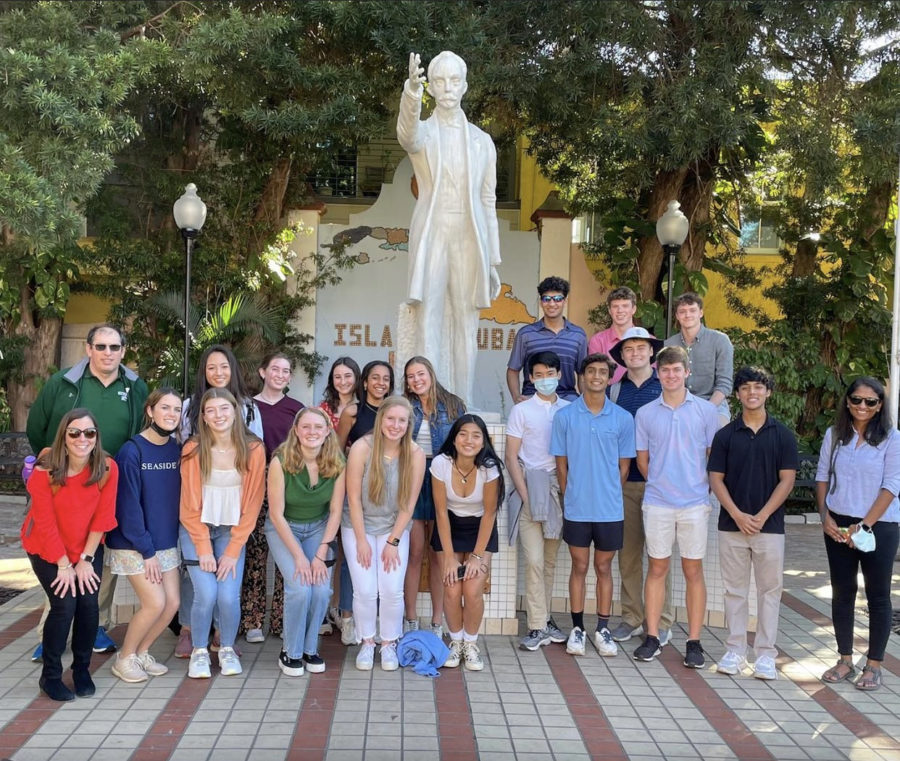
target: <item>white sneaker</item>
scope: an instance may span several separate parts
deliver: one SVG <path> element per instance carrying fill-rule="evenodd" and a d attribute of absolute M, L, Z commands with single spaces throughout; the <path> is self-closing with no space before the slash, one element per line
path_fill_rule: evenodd
<path fill-rule="evenodd" d="M 136 656 L 146 674 L 153 676 L 165 675 L 169 671 L 168 667 L 163 664 L 158 662 L 149 652 L 140 653 Z"/>
<path fill-rule="evenodd" d="M 210 661 L 209 651 L 205 648 L 195 648 L 191 653 L 189 666 L 188 677 L 194 679 L 207 678 L 211 678 Z"/>
<path fill-rule="evenodd" d="M 758 656 L 754 664 L 753 677 L 765 680 L 777 680 L 776 664 L 774 659 L 769 656 Z"/>
<path fill-rule="evenodd" d="M 463 640 L 451 640 L 449 647 L 450 652 L 442 667 L 455 668 L 459 666 L 463 650 Z"/>
<path fill-rule="evenodd" d="M 138 683 L 147 681 L 148 676 L 142 666 L 138 656 L 134 654 L 123 657 L 119 653 L 116 657 L 111 667 L 111 672 L 121 680 L 127 683 Z"/>
<path fill-rule="evenodd" d="M 568 638 L 566 646 L 566 652 L 571 655 L 582 656 L 585 654 L 585 631 L 579 627 L 573 627 Z"/>
<path fill-rule="evenodd" d="M 355 662 L 356 668 L 360 670 L 367 671 L 372 670 L 374 665 L 375 643 L 363 643 L 361 646 Z"/>
<path fill-rule="evenodd" d="M 418 619 L 404 619 L 403 624 L 403 634 L 410 632 L 417 631 L 419 630 L 419 624 Z"/>
<path fill-rule="evenodd" d="M 467 670 L 480 671 L 484 669 L 484 664 L 480 654 L 480 650 L 475 642 L 467 641 L 463 641 L 462 646 L 462 654 L 464 658 L 464 665 Z"/>
<path fill-rule="evenodd" d="M 443 628 L 441 623 L 431 623 L 430 628 L 432 633 L 440 639 L 444 638 L 443 637 Z"/>
<path fill-rule="evenodd" d="M 265 636 L 262 630 L 257 628 L 246 631 L 245 638 L 248 643 L 261 643 L 265 641 Z"/>
<path fill-rule="evenodd" d="M 741 655 L 734 651 L 728 650 L 722 657 L 717 664 L 717 672 L 721 674 L 730 675 L 737 675 L 747 666 L 747 662 L 745 656 Z"/>
<path fill-rule="evenodd" d="M 341 638 L 342 644 L 348 646 L 356 644 L 361 640 L 358 639 L 353 617 L 351 616 L 347 618 L 342 618 L 341 631 Z"/>
<path fill-rule="evenodd" d="M 610 630 L 605 626 L 602 630 L 594 632 L 593 638 L 593 642 L 599 654 L 604 657 L 612 657 L 617 656 L 618 648 L 612 637 Z"/>
<path fill-rule="evenodd" d="M 397 652 L 397 643 L 394 641 L 388 644 L 382 644 L 380 650 L 381 671 L 394 671 L 399 668 L 399 664 Z"/>
<path fill-rule="evenodd" d="M 238 675 L 242 673 L 242 667 L 240 659 L 232 647 L 222 647 L 219 652 L 219 662 L 222 675 L 225 676 Z"/>

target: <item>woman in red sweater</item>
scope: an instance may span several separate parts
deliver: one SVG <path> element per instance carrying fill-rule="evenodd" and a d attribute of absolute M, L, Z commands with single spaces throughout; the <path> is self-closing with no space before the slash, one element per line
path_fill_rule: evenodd
<path fill-rule="evenodd" d="M 63 701 L 93 695 L 95 691 L 89 668 L 99 618 L 97 598 L 102 567 L 102 540 L 104 533 L 116 527 L 115 507 L 118 473 L 116 463 L 103 452 L 96 420 L 86 408 L 75 408 L 62 418 L 51 448 L 42 452 L 27 485 L 32 502 L 21 531 L 21 539 L 34 571 L 50 602 L 50 610 L 42 633 L 43 663 L 39 686 L 52 700 Z M 72 640 L 74 694 L 62 681 L 62 657 L 71 626 Z"/>

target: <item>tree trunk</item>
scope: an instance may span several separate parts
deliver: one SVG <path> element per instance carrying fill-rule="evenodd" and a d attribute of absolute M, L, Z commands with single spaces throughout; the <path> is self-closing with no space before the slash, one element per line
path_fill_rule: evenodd
<path fill-rule="evenodd" d="M 702 269 L 711 216 L 710 212 L 715 182 L 715 170 L 719 150 L 717 146 L 709 148 L 706 158 L 697 161 L 688 170 L 680 197 L 681 209 L 690 222 L 688 236 L 680 251 L 680 258 L 687 270 L 698 271 Z"/>
<path fill-rule="evenodd" d="M 642 238 L 639 242 L 638 271 L 642 299 L 651 300 L 655 298 L 658 279 L 663 265 L 664 253 L 656 235 Z M 656 220 L 663 215 L 670 200 L 679 200 L 687 171 L 686 167 L 673 171 L 664 171 L 659 173 L 654 182 L 647 211 L 647 219 Z"/>
<path fill-rule="evenodd" d="M 47 377 L 49 368 L 56 363 L 62 324 L 62 317 L 42 318 L 35 320 L 30 307 L 30 287 L 26 285 L 21 288 L 20 301 L 22 318 L 13 330 L 14 335 L 27 337 L 28 341 L 22 372 L 19 376 L 20 380 L 14 379 L 10 381 L 7 390 L 7 400 L 12 413 L 12 428 L 16 431 L 24 431 L 29 410 L 37 395 L 36 381 Z"/>
<path fill-rule="evenodd" d="M 291 174 L 292 164 L 292 158 L 288 157 L 282 157 L 273 165 L 267 182 L 262 194 L 254 216 L 254 221 L 263 223 L 266 227 L 271 229 L 281 219 L 283 210 L 283 201 Z"/>

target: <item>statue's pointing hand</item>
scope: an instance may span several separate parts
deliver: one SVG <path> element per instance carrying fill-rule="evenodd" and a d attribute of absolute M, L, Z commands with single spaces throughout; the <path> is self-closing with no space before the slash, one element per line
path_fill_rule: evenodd
<path fill-rule="evenodd" d="M 409 58 L 409 80 L 410 88 L 414 91 L 421 91 L 425 80 L 425 71 L 421 64 L 420 55 L 411 52 Z"/>

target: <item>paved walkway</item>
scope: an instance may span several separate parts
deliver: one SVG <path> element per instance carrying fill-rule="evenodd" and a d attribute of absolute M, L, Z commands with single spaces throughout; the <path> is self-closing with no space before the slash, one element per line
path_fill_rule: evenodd
<path fill-rule="evenodd" d="M 186 679 L 186 662 L 173 659 L 174 637 L 166 631 L 153 653 L 170 667 L 170 673 L 139 685 L 123 684 L 109 673 L 109 656 L 93 657 L 97 696 L 59 705 L 37 694 L 38 665 L 29 660 L 42 601 L 39 589 L 31 589 L 0 608 L 0 756 L 22 761 L 308 761 L 375 761 L 404 758 L 426 761 L 582 759 L 807 759 L 900 760 L 900 643 L 892 636 L 885 664 L 885 686 L 879 693 L 860 693 L 849 682 L 827 687 L 817 678 L 836 658 L 828 617 L 829 593 L 819 527 L 791 525 L 788 538 L 789 558 L 780 631 L 779 680 L 772 682 L 718 675 L 711 666 L 695 673 L 679 663 L 686 636 L 680 626 L 658 662 L 637 664 L 629 657 L 636 640 L 615 658 L 602 659 L 590 647 L 585 658 L 568 657 L 560 644 L 532 653 L 517 650 L 514 636 L 488 636 L 481 640 L 486 666 L 482 673 L 448 670 L 434 681 L 405 670 L 392 673 L 355 671 L 356 648 L 344 648 L 336 637 L 323 638 L 322 654 L 328 665 L 325 673 L 289 679 L 280 673 L 276 662 L 280 642 L 270 639 L 261 645 L 242 644 L 244 675 L 197 681 Z M 723 653 L 724 630 L 709 628 L 702 633 L 711 662 Z M 13 551 L 9 544 L 0 553 L 0 576 Z M 858 635 L 866 637 L 866 618 L 858 615 Z"/>

